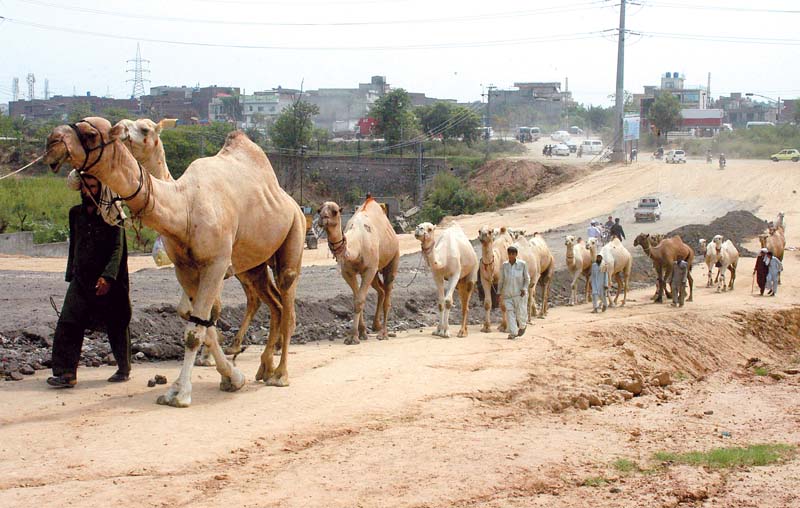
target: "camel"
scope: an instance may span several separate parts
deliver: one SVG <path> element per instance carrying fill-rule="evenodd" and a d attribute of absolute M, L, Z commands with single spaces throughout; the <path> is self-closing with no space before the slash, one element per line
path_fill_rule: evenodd
<path fill-rule="evenodd" d="M 191 403 L 191 374 L 195 357 L 203 342 L 211 350 L 221 377 L 220 390 L 236 391 L 244 385 L 245 377 L 225 356 L 218 342 L 215 322 L 219 314 L 219 300 L 224 278 L 230 267 L 235 274 L 263 273 L 263 266 L 273 258 L 282 308 L 279 332 L 270 330 L 270 337 L 255 378 L 274 386 L 288 386 L 288 342 L 295 328 L 294 304 L 297 281 L 300 273 L 305 233 L 305 218 L 296 202 L 280 187 L 272 167 L 261 149 L 240 132 L 231 132 L 217 155 L 195 160 L 179 180 L 166 182 L 156 179 L 144 171 L 120 139 L 123 130 L 98 117 L 90 117 L 74 124 L 55 127 L 48 137 L 44 161 L 56 173 L 64 162 L 94 176 L 121 196 L 133 213 L 141 218 L 142 222 L 162 235 L 167 252 L 175 265 L 176 277 L 190 300 L 189 320 L 184 333 L 185 357 L 179 377 L 157 403 L 177 407 L 188 407 Z M 278 333 L 283 339 L 280 364 L 273 368 L 273 351 Z"/>
<path fill-rule="evenodd" d="M 783 261 L 785 250 L 785 237 L 781 228 L 771 228 L 769 233 L 762 233 L 759 237 L 761 248 L 765 248 L 780 260 Z M 778 281 L 780 284 L 781 275 L 779 272 Z"/>
<path fill-rule="evenodd" d="M 713 248 L 713 244 L 708 244 L 706 239 L 701 238 L 698 241 L 700 248 L 704 255 L 704 263 L 706 264 L 708 273 L 707 287 L 712 287 L 713 284 L 718 282 L 720 274 L 720 270 L 718 269 L 716 277 L 713 277 L 713 269 L 716 264 L 714 251 Z"/>
<path fill-rule="evenodd" d="M 554 274 L 555 274 L 555 262 L 554 257 L 542 236 L 538 233 L 534 233 L 534 236 L 527 241 L 524 236 L 519 239 L 518 243 L 529 243 L 537 261 L 538 274 L 531 273 L 531 290 L 529 298 L 529 320 L 535 316 L 542 319 L 546 316 L 549 304 L 549 295 Z M 536 294 L 536 288 L 541 282 L 542 292 L 542 300 L 537 313 Z"/>
<path fill-rule="evenodd" d="M 500 271 L 504 262 L 508 260 L 507 247 L 512 244 L 512 238 L 505 228 L 495 229 L 484 226 L 479 229 L 478 238 L 481 244 L 482 251 L 479 270 L 480 281 L 484 295 L 484 300 L 483 304 L 485 312 L 484 322 L 481 332 L 488 333 L 491 325 L 490 321 L 492 304 L 492 289 L 496 289 L 499 281 Z M 497 330 L 503 332 L 507 331 L 507 319 L 505 305 L 501 302 L 500 306 L 501 314 L 501 322 Z"/>
<path fill-rule="evenodd" d="M 630 253 L 622 244 L 619 238 L 615 237 L 603 246 L 600 253 L 602 257 L 601 267 L 601 271 L 607 273 L 610 287 L 612 278 L 617 281 L 617 292 L 613 303 L 610 296 L 610 288 L 604 292 L 604 301 L 607 301 L 609 307 L 614 307 L 619 297 L 621 291 L 623 294 L 623 300 L 620 306 L 624 306 L 626 302 L 628 285 L 632 268 L 632 257 Z"/>
<path fill-rule="evenodd" d="M 341 275 L 353 291 L 354 307 L 353 327 L 351 336 L 345 339 L 345 344 L 358 344 L 360 339 L 367 340 L 366 328 L 363 315 L 368 290 L 371 285 L 379 294 L 372 329 L 378 333 L 378 340 L 387 339 L 388 315 L 391 303 L 392 287 L 398 271 L 400 255 L 398 239 L 391 224 L 379 203 L 368 195 L 367 199 L 358 209 L 350 220 L 343 234 L 340 206 L 333 202 L 325 202 L 319 210 L 320 224 L 326 229 L 329 247 L 339 265 Z M 362 279 L 359 286 L 358 275 Z M 382 323 L 380 319 L 381 312 L 383 317 Z"/>
<path fill-rule="evenodd" d="M 785 218 L 785 212 L 782 211 L 778 213 L 776 221 L 775 220 L 774 226 L 776 229 L 780 229 L 785 236 L 785 225 L 786 227 Z"/>
<path fill-rule="evenodd" d="M 577 292 L 577 286 L 578 280 L 582 275 L 585 280 L 585 295 L 584 302 L 588 302 L 590 289 L 590 280 L 591 264 L 596 257 L 596 242 L 593 242 L 593 247 L 587 249 L 581 237 L 576 239 L 572 234 L 565 237 L 566 255 L 566 266 L 571 275 L 572 280 L 570 285 L 571 291 L 569 302 L 570 307 L 578 303 Z"/>
<path fill-rule="evenodd" d="M 135 120 L 123 119 L 115 125 L 121 130 L 120 139 L 146 171 L 156 178 L 165 181 L 174 181 L 169 171 L 162 142 L 160 138 L 161 123 L 156 123 L 149 119 L 139 119 Z M 281 305 L 278 292 L 268 266 L 264 265 L 264 274 L 236 274 L 237 278 L 240 282 L 246 297 L 246 310 L 238 330 L 230 346 L 224 347 L 224 353 L 235 358 L 243 351 L 242 344 L 253 318 L 260 307 L 260 294 L 265 296 L 264 302 L 270 307 L 270 326 L 280 322 Z M 202 346 L 196 362 L 197 366 L 212 366 L 209 356 L 211 351 Z M 188 297 L 184 294 L 178 309 L 189 309 Z M 267 287 L 266 293 L 261 293 L 258 288 Z M 189 314 L 184 312 L 181 317 L 188 320 Z"/>
<path fill-rule="evenodd" d="M 643 250 L 651 259 L 658 277 L 657 292 L 655 303 L 662 303 L 664 294 L 671 297 L 671 291 L 667 290 L 667 283 L 671 284 L 672 267 L 675 261 L 680 259 L 687 261 L 689 268 L 688 278 L 690 293 L 687 301 L 693 301 L 693 279 L 691 273 L 691 269 L 694 257 L 694 250 L 683 242 L 678 235 L 663 240 L 656 245 L 651 244 L 650 234 L 642 233 L 634 241 L 634 246 L 641 246 Z"/>
<path fill-rule="evenodd" d="M 434 241 L 435 226 L 427 221 L 418 225 L 415 230 L 415 238 L 420 241 L 422 253 L 432 272 L 437 287 L 440 319 L 435 335 L 448 339 L 449 316 L 450 310 L 453 305 L 454 291 L 458 290 L 462 308 L 462 322 L 457 337 L 466 337 L 468 333 L 467 325 L 468 321 L 469 301 L 475 286 L 478 270 L 478 259 L 472 246 L 460 226 L 453 224 L 442 233 L 438 240 Z M 490 298 L 489 292 L 486 297 Z"/>
<path fill-rule="evenodd" d="M 731 272 L 730 284 L 728 289 L 733 290 L 739 256 L 738 250 L 730 239 L 723 241 L 723 235 L 717 235 L 713 237 L 712 242 L 709 246 L 710 255 L 713 256 L 712 263 L 720 265 L 719 274 L 722 284 L 717 286 L 717 292 L 726 291 L 725 275 L 727 270 Z"/>

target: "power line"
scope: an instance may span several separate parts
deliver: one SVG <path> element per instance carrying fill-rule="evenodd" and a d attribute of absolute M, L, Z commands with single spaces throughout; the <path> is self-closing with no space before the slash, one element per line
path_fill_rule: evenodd
<path fill-rule="evenodd" d="M 696 4 L 688 4 L 672 2 L 648 1 L 642 5 L 649 7 L 681 9 L 704 10 L 709 10 L 735 12 L 756 13 L 791 14 L 800 14 L 800 10 L 747 7 L 719 6 Z"/>
<path fill-rule="evenodd" d="M 75 6 L 66 6 L 38 0 L 15 0 L 22 3 L 65 10 L 72 12 L 78 12 L 129 19 L 135 19 L 160 22 L 201 24 L 247 26 L 315 27 L 342 27 L 440 23 L 481 22 L 490 20 L 525 17 L 534 15 L 553 14 L 581 10 L 602 8 L 606 7 L 601 0 L 593 0 L 559 6 L 466 16 L 454 16 L 434 18 L 400 19 L 391 19 L 359 21 L 311 22 L 271 22 L 244 20 L 236 20 L 232 21 L 216 19 L 205 19 L 163 16 L 105 10 Z"/>
<path fill-rule="evenodd" d="M 518 45 L 588 39 L 600 37 L 605 31 L 580 32 L 575 33 L 515 39 L 507 39 L 483 41 L 417 44 L 401 46 L 304 46 L 285 46 L 242 44 L 233 44 L 191 41 L 183 41 L 142 37 L 83 30 L 44 24 L 0 16 L 0 18 L 8 22 L 38 29 L 121 40 L 130 40 L 160 44 L 169 44 L 173 45 L 235 49 L 279 50 L 302 51 L 359 51 L 422 50 L 501 46 L 508 45 Z"/>
<path fill-rule="evenodd" d="M 764 37 L 750 37 L 719 35 L 691 34 L 683 33 L 657 32 L 629 30 L 628 33 L 650 37 L 684 40 L 693 40 L 709 42 L 739 43 L 744 44 L 788 45 L 800 45 L 800 39 L 784 39 Z"/>

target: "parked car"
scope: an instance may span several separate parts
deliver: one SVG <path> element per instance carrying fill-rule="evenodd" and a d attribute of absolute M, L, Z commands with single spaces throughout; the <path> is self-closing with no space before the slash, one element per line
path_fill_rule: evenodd
<path fill-rule="evenodd" d="M 680 163 L 686 163 L 685 150 L 669 150 L 665 156 L 665 163 L 671 163 L 675 164 Z"/>
<path fill-rule="evenodd" d="M 800 152 L 796 149 L 784 149 L 779 152 L 770 156 L 770 159 L 775 162 L 778 162 L 784 160 L 790 160 L 794 162 L 800 161 Z"/>
<path fill-rule="evenodd" d="M 551 140 L 556 141 L 562 142 L 569 138 L 570 136 L 568 132 L 563 130 L 559 130 L 552 133 L 551 134 Z"/>
<path fill-rule="evenodd" d="M 577 126 L 571 126 L 569 129 L 569 133 L 573 135 L 583 135 L 584 133 L 583 129 Z"/>
<path fill-rule="evenodd" d="M 661 208 L 661 203 L 659 198 L 650 196 L 641 197 L 637 206 L 634 211 L 635 222 L 649 221 L 654 222 L 660 220 L 662 211 Z"/>
<path fill-rule="evenodd" d="M 581 151 L 583 155 L 593 155 L 600 154 L 603 150 L 603 144 L 601 140 L 595 139 L 586 139 L 581 142 Z"/>
<path fill-rule="evenodd" d="M 568 147 L 570 152 L 572 153 L 576 153 L 577 151 L 578 146 L 578 142 L 575 141 L 571 139 L 568 140 L 564 142 Z"/>
<path fill-rule="evenodd" d="M 554 145 L 552 150 L 552 154 L 558 156 L 569 156 L 570 152 L 569 146 L 563 143 L 559 143 Z"/>

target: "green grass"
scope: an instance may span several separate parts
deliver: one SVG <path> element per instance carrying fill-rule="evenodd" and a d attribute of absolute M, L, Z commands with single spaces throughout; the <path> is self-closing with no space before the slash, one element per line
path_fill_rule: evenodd
<path fill-rule="evenodd" d="M 603 477 L 591 477 L 585 479 L 582 484 L 583 486 L 592 487 L 601 487 L 606 485 L 609 483 L 607 479 Z"/>
<path fill-rule="evenodd" d="M 758 376 L 767 376 L 769 373 L 767 368 L 765 367 L 755 367 L 754 369 L 754 373 Z"/>
<path fill-rule="evenodd" d="M 639 466 L 634 462 L 628 459 L 621 458 L 617 460 L 612 463 L 612 466 L 618 471 L 625 473 L 636 471 L 640 470 Z"/>
<path fill-rule="evenodd" d="M 681 454 L 668 452 L 659 452 L 654 455 L 654 459 L 659 461 L 701 466 L 706 466 L 717 469 L 731 468 L 745 466 L 763 466 L 779 462 L 792 455 L 796 451 L 794 446 L 783 444 L 761 444 L 744 447 L 719 448 L 704 452 L 690 452 Z"/>

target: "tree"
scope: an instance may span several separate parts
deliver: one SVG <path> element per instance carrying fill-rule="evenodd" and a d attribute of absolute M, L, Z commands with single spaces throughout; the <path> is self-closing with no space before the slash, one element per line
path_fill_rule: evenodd
<path fill-rule="evenodd" d="M 376 119 L 376 128 L 378 135 L 382 135 L 389 145 L 395 145 L 404 139 L 410 138 L 416 134 L 417 128 L 416 118 L 411 109 L 411 100 L 409 94 L 403 89 L 399 88 L 388 93 L 376 101 L 370 109 L 370 116 Z"/>
<path fill-rule="evenodd" d="M 613 120 L 615 116 L 613 107 L 608 108 L 604 108 L 601 106 L 596 106 L 590 105 L 586 111 L 587 120 L 592 130 L 597 132 L 600 128 L 613 126 Z"/>
<path fill-rule="evenodd" d="M 667 92 L 663 92 L 657 96 L 649 111 L 648 116 L 650 122 L 656 127 L 658 136 L 665 134 L 680 125 L 682 117 L 680 103 L 678 99 L 671 93 Z"/>
<path fill-rule="evenodd" d="M 796 125 L 800 125 L 800 98 L 794 100 L 793 120 Z"/>
<path fill-rule="evenodd" d="M 127 109 L 118 107 L 110 107 L 103 110 L 102 116 L 106 118 L 112 125 L 115 124 L 121 120 L 130 117 L 130 113 Z"/>
<path fill-rule="evenodd" d="M 462 138 L 465 142 L 470 143 L 478 138 L 480 133 L 476 130 L 480 127 L 481 119 L 472 109 L 446 102 L 437 102 L 431 105 L 418 107 L 414 111 L 424 132 L 430 136 L 440 136 L 445 139 Z"/>
<path fill-rule="evenodd" d="M 317 105 L 303 101 L 295 101 L 293 104 L 285 108 L 278 116 L 270 131 L 270 135 L 273 142 L 279 148 L 296 150 L 305 145 L 309 145 L 312 139 L 313 127 L 312 118 L 320 113 Z"/>
<path fill-rule="evenodd" d="M 70 109 L 68 118 L 69 118 L 70 123 L 75 123 L 85 118 L 95 116 L 91 106 L 88 102 L 79 102 L 73 104 Z"/>

